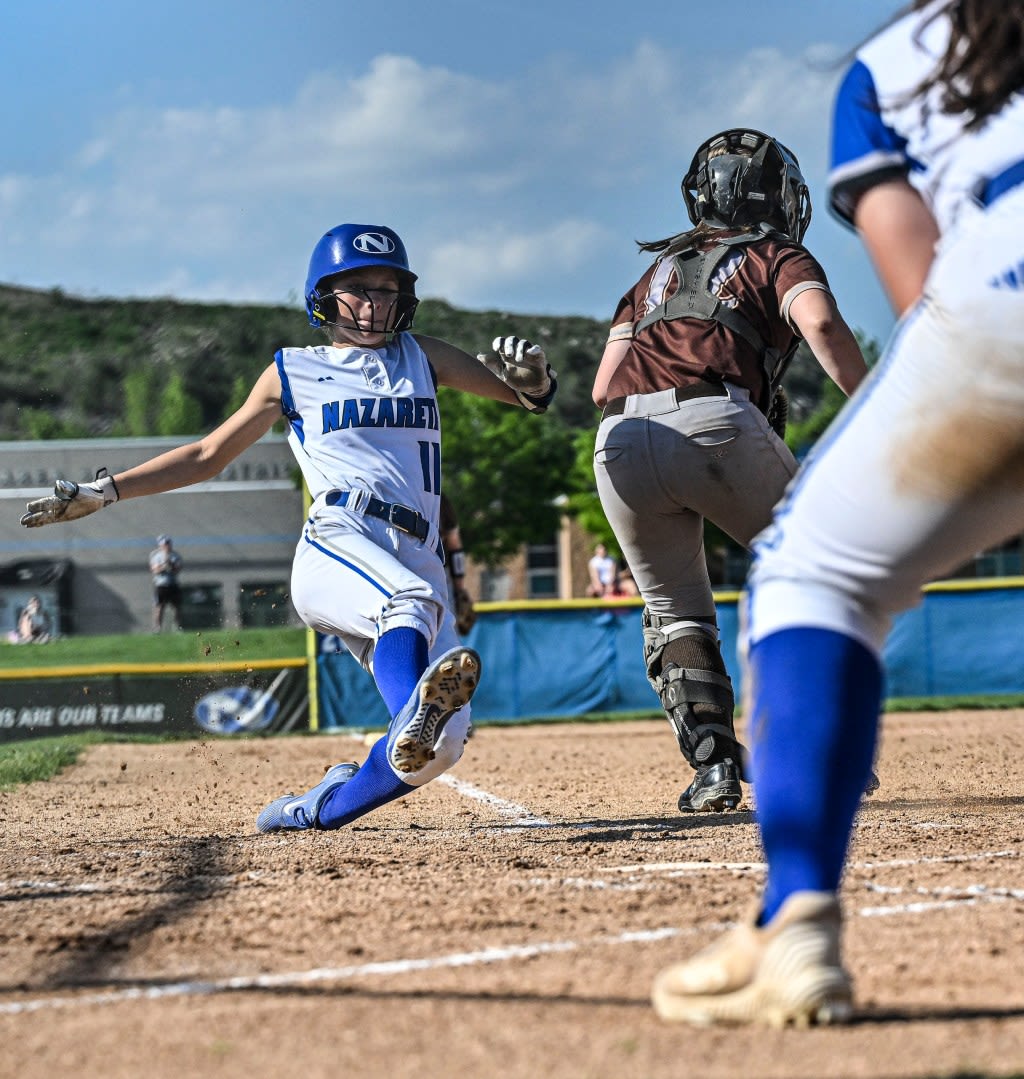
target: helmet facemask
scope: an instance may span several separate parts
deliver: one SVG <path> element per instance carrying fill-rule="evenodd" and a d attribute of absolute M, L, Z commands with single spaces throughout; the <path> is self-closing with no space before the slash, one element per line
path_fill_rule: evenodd
<path fill-rule="evenodd" d="M 751 228 L 766 224 L 800 242 L 810 221 L 811 207 L 809 192 L 796 158 L 784 145 L 764 133 L 750 129 L 732 129 L 709 138 L 697 151 L 681 186 L 689 216 L 695 225 L 705 222 L 721 228 Z"/>
<path fill-rule="evenodd" d="M 354 331 L 367 334 L 382 334 L 388 338 L 411 327 L 418 302 L 413 281 L 399 277 L 399 288 L 346 286 L 342 275 L 320 281 L 308 298 L 308 306 L 312 317 L 317 319 L 317 324 L 326 330 L 333 328 L 343 331 Z"/>

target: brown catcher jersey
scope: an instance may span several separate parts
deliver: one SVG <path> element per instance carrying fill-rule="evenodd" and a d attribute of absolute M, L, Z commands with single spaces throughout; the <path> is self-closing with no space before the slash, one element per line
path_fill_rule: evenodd
<path fill-rule="evenodd" d="M 757 347 L 716 321 L 693 318 L 661 319 L 633 335 L 635 325 L 677 291 L 677 278 L 670 255 L 659 257 L 620 302 L 608 340 L 632 339 L 632 345 L 610 380 L 608 399 L 690 385 L 702 379 L 713 382 L 727 381 L 749 389 L 753 401 L 762 400 L 765 377 Z M 830 291 L 824 270 L 807 249 L 779 233 L 727 250 L 711 278 L 711 290 L 720 301 L 742 313 L 769 346 L 785 355 L 800 338 L 788 319 L 789 304 L 806 287 Z M 741 230 L 723 230 L 701 242 L 700 250 L 710 250 L 720 238 L 737 235 Z"/>

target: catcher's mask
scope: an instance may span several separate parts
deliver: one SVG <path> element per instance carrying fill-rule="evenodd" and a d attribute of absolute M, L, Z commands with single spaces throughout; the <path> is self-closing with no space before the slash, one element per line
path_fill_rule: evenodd
<path fill-rule="evenodd" d="M 697 150 L 681 185 L 683 195 L 691 221 L 696 225 L 703 221 L 719 227 L 740 228 L 766 223 L 798 242 L 802 240 L 811 219 L 811 202 L 808 188 L 795 155 L 784 145 L 765 133 L 751 129 L 736 128 L 724 131 L 709 138 Z"/>
<path fill-rule="evenodd" d="M 391 334 L 410 329 L 418 302 L 415 290 L 417 275 L 411 272 L 405 247 L 397 233 L 385 226 L 350 224 L 337 225 L 321 238 L 311 255 L 304 294 L 308 319 L 312 326 L 322 328 L 336 326 L 367 332 Z M 385 267 L 396 271 L 400 288 L 382 306 L 381 299 L 389 291 L 383 289 L 349 290 L 369 301 L 371 315 L 360 318 L 349 304 L 335 296 L 339 275 L 365 267 Z"/>

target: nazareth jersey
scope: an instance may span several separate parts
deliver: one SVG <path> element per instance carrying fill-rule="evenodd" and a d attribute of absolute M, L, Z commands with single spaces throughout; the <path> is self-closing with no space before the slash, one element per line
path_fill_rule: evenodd
<path fill-rule="evenodd" d="M 940 112 L 940 90 L 934 88 L 922 98 L 913 93 L 934 70 L 947 49 L 950 27 L 945 15 L 929 21 L 936 8 L 933 4 L 903 17 L 869 41 L 858 52 L 838 91 L 834 110 L 829 184 L 830 208 L 844 221 L 851 224 L 856 200 L 868 188 L 889 178 L 904 177 L 921 194 L 944 234 L 962 212 L 984 196 L 987 184 L 1024 158 L 1024 96 L 1018 94 L 978 131 L 964 130 L 970 117 Z"/>
<path fill-rule="evenodd" d="M 673 320 L 659 320 L 638 331 L 635 326 L 677 291 L 678 283 L 671 255 L 658 258 L 620 301 L 613 318 L 608 341 L 628 339 L 632 345 L 609 380 L 608 399 L 692 385 L 700 380 L 715 382 L 727 381 L 748 389 L 754 402 L 763 399 L 765 376 L 761 354 L 754 344 L 716 321 L 685 317 Z M 789 320 L 789 307 L 798 294 L 811 287 L 829 291 L 826 272 L 805 247 L 778 233 L 774 233 L 729 251 L 718 263 L 708 285 L 715 297 L 744 316 L 768 345 L 784 355 L 796 344 L 800 336 Z M 711 249 L 721 237 L 733 236 L 744 230 L 720 230 L 700 242 L 701 249 Z"/>
<path fill-rule="evenodd" d="M 282 386 L 282 409 L 290 425 L 289 442 L 315 504 L 330 490 L 363 490 L 385 501 L 411 507 L 436 526 L 440 485 L 441 439 L 435 375 L 425 352 L 410 333 L 399 333 L 387 346 L 376 349 L 353 346 L 322 346 L 282 349 L 274 355 Z"/>

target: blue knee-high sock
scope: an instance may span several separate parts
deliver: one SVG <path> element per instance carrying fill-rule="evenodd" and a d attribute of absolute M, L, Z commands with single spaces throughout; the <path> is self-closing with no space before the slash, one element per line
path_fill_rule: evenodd
<path fill-rule="evenodd" d="M 876 656 L 860 642 L 834 631 L 800 627 L 771 634 L 751 647 L 750 664 L 754 692 L 751 722 L 753 780 L 758 821 L 769 868 L 760 921 L 768 923 L 791 893 L 802 890 L 838 891 L 854 820 L 871 769 L 876 743 L 883 688 L 882 668 Z"/>
<path fill-rule="evenodd" d="M 427 639 L 421 632 L 408 627 L 399 627 L 388 631 L 380 637 L 375 648 L 373 664 L 375 681 L 392 718 L 405 706 L 428 664 L 429 655 Z"/>
<path fill-rule="evenodd" d="M 367 759 L 353 778 L 330 795 L 321 806 L 318 815 L 318 826 L 324 829 L 336 829 L 381 806 L 408 793 L 416 788 L 400 780 L 388 762 L 385 739 L 381 739 L 372 747 Z M 374 655 L 374 673 L 376 683 L 392 718 L 406 705 L 428 663 L 429 654 L 427 637 L 410 627 L 399 627 L 383 634 L 378 640 Z"/>
<path fill-rule="evenodd" d="M 416 789 L 398 778 L 388 762 L 385 739 L 380 739 L 371 749 L 367 759 L 352 779 L 328 796 L 320 808 L 317 820 L 318 826 L 323 829 L 337 829 L 371 811 Z"/>

